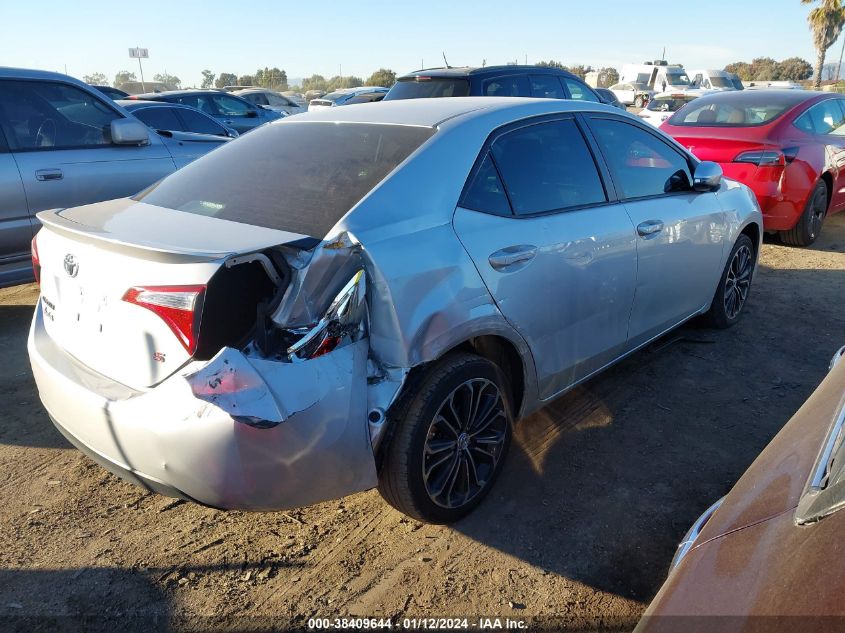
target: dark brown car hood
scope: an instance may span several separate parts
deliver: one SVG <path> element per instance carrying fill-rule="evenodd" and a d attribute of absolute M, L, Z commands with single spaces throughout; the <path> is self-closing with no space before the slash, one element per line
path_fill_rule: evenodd
<path fill-rule="evenodd" d="M 714 538 L 794 510 L 800 498 L 845 394 L 845 361 L 842 361 L 828 374 L 817 389 L 762 452 L 738 481 L 725 499 L 723 504 L 704 527 L 697 541 L 697 548 Z"/>

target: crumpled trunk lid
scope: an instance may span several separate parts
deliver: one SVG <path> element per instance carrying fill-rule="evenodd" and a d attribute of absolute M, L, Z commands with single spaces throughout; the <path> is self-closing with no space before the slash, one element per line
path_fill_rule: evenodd
<path fill-rule="evenodd" d="M 254 271 L 233 282 L 217 283 L 221 276 L 230 274 L 226 262 L 234 257 L 304 240 L 301 235 L 157 207 L 126 199 L 64 210 L 42 212 L 38 216 L 44 227 L 36 238 L 41 267 L 42 309 L 47 333 L 63 349 L 95 372 L 137 390 L 155 385 L 182 367 L 192 356 L 168 324 L 151 310 L 122 300 L 129 288 L 157 286 L 205 286 L 217 296 L 205 296 L 205 305 L 215 305 L 215 314 L 202 314 L 207 330 L 219 329 L 220 320 L 227 318 L 227 305 L 254 314 L 255 306 L 242 304 L 253 299 L 258 290 L 252 289 L 248 300 L 243 293 L 251 277 L 264 276 L 257 284 L 269 283 L 259 264 L 251 262 Z M 203 324 L 198 325 L 202 341 Z"/>

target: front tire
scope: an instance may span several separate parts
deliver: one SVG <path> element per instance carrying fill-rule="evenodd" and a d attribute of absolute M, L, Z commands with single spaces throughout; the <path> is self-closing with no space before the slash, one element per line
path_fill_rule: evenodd
<path fill-rule="evenodd" d="M 491 489 L 503 465 L 512 435 L 512 415 L 507 382 L 499 368 L 488 360 L 473 354 L 459 353 L 448 355 L 408 386 L 408 390 L 388 415 L 395 431 L 386 449 L 379 477 L 379 492 L 388 503 L 408 516 L 430 523 L 450 523 L 464 516 L 477 506 Z"/>
<path fill-rule="evenodd" d="M 828 204 L 828 187 L 824 180 L 820 180 L 816 184 L 807 201 L 804 211 L 793 228 L 789 230 L 780 232 L 781 239 L 786 245 L 801 246 L 809 246 L 815 241 L 820 233 L 827 210 Z"/>
<path fill-rule="evenodd" d="M 730 327 L 738 321 L 746 304 L 750 291 L 755 261 L 755 246 L 747 235 L 742 234 L 733 246 L 713 299 L 707 318 L 712 326 L 722 329 Z"/>
<path fill-rule="evenodd" d="M 644 104 L 643 97 L 641 96 L 636 96 L 634 102 L 634 106 L 637 108 L 643 108 Z"/>

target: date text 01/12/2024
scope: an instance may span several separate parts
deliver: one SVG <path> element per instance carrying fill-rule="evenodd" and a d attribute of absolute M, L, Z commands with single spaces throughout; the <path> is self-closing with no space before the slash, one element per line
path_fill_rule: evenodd
<path fill-rule="evenodd" d="M 496 617 L 484 617 L 471 620 L 467 618 L 404 618 L 395 622 L 390 618 L 370 618 L 353 617 L 349 618 L 309 618 L 308 623 L 308 630 L 375 630 L 396 629 L 412 631 L 425 630 L 478 630 L 482 631 L 503 630 L 526 630 L 528 626 L 525 620 Z"/>

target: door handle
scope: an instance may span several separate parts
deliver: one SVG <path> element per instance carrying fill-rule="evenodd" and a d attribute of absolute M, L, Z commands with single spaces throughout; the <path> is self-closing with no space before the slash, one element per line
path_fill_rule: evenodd
<path fill-rule="evenodd" d="M 532 245 L 515 245 L 497 251 L 491 254 L 488 258 L 490 265 L 496 270 L 501 271 L 520 263 L 528 262 L 535 257 L 537 251 L 537 247 Z"/>
<path fill-rule="evenodd" d="M 63 179 L 63 173 L 60 169 L 53 168 L 49 169 L 42 169 L 36 170 L 35 174 L 37 181 L 44 181 L 59 180 Z"/>
<path fill-rule="evenodd" d="M 663 222 L 658 220 L 650 220 L 640 223 L 637 227 L 637 233 L 641 236 L 648 236 L 661 232 L 664 226 Z"/>

